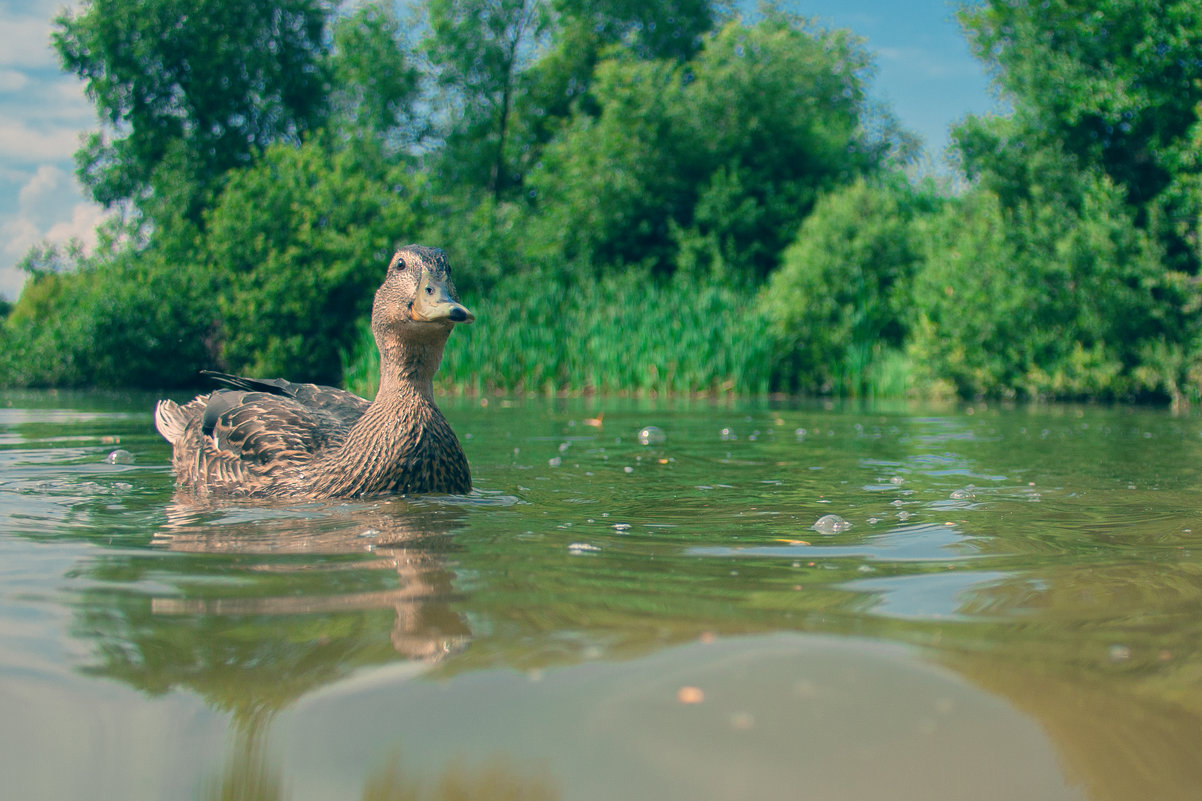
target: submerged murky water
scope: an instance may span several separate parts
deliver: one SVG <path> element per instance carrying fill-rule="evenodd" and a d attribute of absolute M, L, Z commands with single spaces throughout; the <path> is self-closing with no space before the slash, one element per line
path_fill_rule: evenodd
<path fill-rule="evenodd" d="M 471 461 L 477 490 L 471 497 L 275 505 L 225 503 L 198 508 L 174 500 L 167 445 L 152 432 L 150 398 L 35 393 L 0 395 L 0 756 L 6 796 L 24 799 L 438 799 L 1198 799 L 1202 785 L 1202 420 L 1152 410 L 799 407 L 608 401 L 445 403 Z"/>

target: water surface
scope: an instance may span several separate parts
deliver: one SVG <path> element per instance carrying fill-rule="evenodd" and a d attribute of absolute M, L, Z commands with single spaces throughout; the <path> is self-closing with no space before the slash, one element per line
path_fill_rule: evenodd
<path fill-rule="evenodd" d="M 689 402 L 448 400 L 445 406 L 471 460 L 477 490 L 470 496 L 289 504 L 220 503 L 199 507 L 174 497 L 168 447 L 153 431 L 149 396 L 11 392 L 0 396 L 0 751 L 6 794 L 23 799 L 389 798 L 684 799 L 1197 799 L 1202 779 L 1202 423 L 1196 417 L 1122 408 L 877 407 Z M 812 526 L 826 514 L 851 523 L 828 534 Z M 664 441 L 641 445 L 639 429 L 655 425 Z"/>

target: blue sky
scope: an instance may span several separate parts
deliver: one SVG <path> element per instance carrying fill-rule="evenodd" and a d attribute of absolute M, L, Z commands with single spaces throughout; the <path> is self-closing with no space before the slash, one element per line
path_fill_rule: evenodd
<path fill-rule="evenodd" d="M 76 237 L 89 246 L 95 242 L 94 229 L 104 213 L 87 200 L 74 178 L 72 157 L 82 134 L 96 127 L 95 115 L 78 81 L 61 73 L 49 44 L 52 19 L 64 4 L 62 0 L 0 0 L 0 295 L 12 300 L 19 293 L 23 276 L 14 266 L 33 244 L 47 240 L 61 243 Z M 982 67 L 973 58 L 953 16 L 954 4 L 945 0 L 793 0 L 783 4 L 791 12 L 818 19 L 826 27 L 848 28 L 865 39 L 878 67 L 872 90 L 874 97 L 890 105 L 904 126 L 922 136 L 933 163 L 937 165 L 947 144 L 947 127 L 968 113 L 983 113 L 996 110 Z"/>
<path fill-rule="evenodd" d="M 939 163 L 948 144 L 948 128 L 969 113 L 981 114 L 1005 110 L 992 95 L 984 68 L 973 56 L 953 14 L 962 3 L 943 0 L 791 0 L 783 5 L 792 12 L 818 19 L 824 27 L 847 28 L 866 40 L 866 46 L 875 59 L 876 75 L 871 87 L 875 98 L 887 102 L 904 126 L 920 135 L 932 160 Z"/>

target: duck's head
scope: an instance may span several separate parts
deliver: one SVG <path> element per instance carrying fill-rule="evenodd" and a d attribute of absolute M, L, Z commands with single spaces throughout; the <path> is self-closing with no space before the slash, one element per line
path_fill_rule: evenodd
<path fill-rule="evenodd" d="M 376 293 L 373 307 L 372 326 L 377 342 L 382 347 L 389 342 L 444 341 L 455 323 L 471 323 L 475 316 L 458 301 L 445 253 L 441 249 L 409 244 L 397 250 L 390 262 L 384 282 Z"/>

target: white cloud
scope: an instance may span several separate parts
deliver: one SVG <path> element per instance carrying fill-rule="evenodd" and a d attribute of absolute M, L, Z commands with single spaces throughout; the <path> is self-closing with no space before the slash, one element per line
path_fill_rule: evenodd
<path fill-rule="evenodd" d="M 62 207 L 62 202 L 78 195 L 78 191 L 74 186 L 71 176 L 55 166 L 41 165 L 34 174 L 21 188 L 18 193 L 18 204 L 22 218 L 30 219 L 40 226 L 60 216 L 56 211 Z"/>
<path fill-rule="evenodd" d="M 80 146 L 81 134 L 79 127 L 56 125 L 40 125 L 35 128 L 21 120 L 0 120 L 0 159 L 5 162 L 34 163 L 53 161 L 69 161 L 74 153 Z"/>
<path fill-rule="evenodd" d="M 51 226 L 44 235 L 44 239 L 55 244 L 64 244 L 74 240 L 80 242 L 86 253 L 94 250 L 98 242 L 97 229 L 110 215 L 99 205 L 88 202 L 81 202 L 72 207 L 70 220 L 59 222 Z"/>
<path fill-rule="evenodd" d="M 24 91 L 4 99 L 4 106 L 10 108 L 23 119 L 35 121 L 69 123 L 80 128 L 96 126 L 96 113 L 85 93 L 83 83 L 70 76 L 57 74 L 48 78 L 34 79 Z"/>
<path fill-rule="evenodd" d="M 32 220 L 22 217 L 16 217 L 0 225 L 0 233 L 4 237 L 3 256 L 5 261 L 14 264 L 34 245 L 40 241 L 38 229 Z"/>
<path fill-rule="evenodd" d="M 58 58 L 50 43 L 54 18 L 66 7 L 78 7 L 81 2 L 57 0 L 24 0 L 20 3 L 0 3 L 0 187 L 5 194 L 0 200 L 0 294 L 11 299 L 19 293 L 25 277 L 15 266 L 31 247 L 44 241 L 62 244 L 76 238 L 87 248 L 95 247 L 97 225 L 103 221 L 106 213 L 86 199 L 70 172 L 72 156 L 80 146 L 82 133 L 97 126 L 95 113 L 83 90 L 83 84 L 72 76 L 60 72 Z"/>
<path fill-rule="evenodd" d="M 28 84 L 30 79 L 25 73 L 17 70 L 5 69 L 0 69 L 0 92 L 14 92 L 24 88 Z"/>
<path fill-rule="evenodd" d="M 33 245 L 46 241 L 57 244 L 78 240 L 87 251 L 93 249 L 97 243 L 96 229 L 108 215 L 101 207 L 86 200 L 72 176 L 56 166 L 41 165 L 18 191 L 18 207 L 17 212 L 0 219 L 0 294 L 12 300 L 19 292 L 26 277 L 15 266 Z"/>
<path fill-rule="evenodd" d="M 54 68 L 58 66 L 57 57 L 51 47 L 50 38 L 52 26 L 52 19 L 55 12 L 52 10 L 44 15 L 27 15 L 16 17 L 6 15 L 0 16 L 0 66 L 16 66 L 21 67 Z"/>

